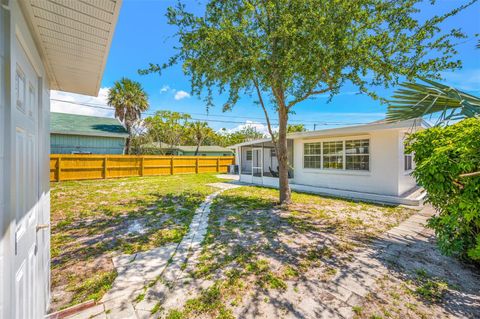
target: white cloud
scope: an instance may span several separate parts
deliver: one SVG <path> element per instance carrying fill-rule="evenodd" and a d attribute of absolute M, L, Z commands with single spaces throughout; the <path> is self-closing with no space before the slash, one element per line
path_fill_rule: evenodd
<path fill-rule="evenodd" d="M 50 109 L 53 112 L 67 113 L 83 115 L 88 115 L 104 117 L 113 117 L 114 113 L 113 109 L 109 110 L 104 108 L 109 108 L 107 104 L 108 89 L 110 88 L 106 87 L 100 89 L 97 97 L 52 90 L 50 96 L 51 100 Z M 80 105 L 82 104 L 88 104 L 86 105 Z"/>
<path fill-rule="evenodd" d="M 252 128 L 256 130 L 258 132 L 269 136 L 268 126 L 264 124 L 257 122 L 249 120 L 248 120 L 243 124 L 238 125 L 235 127 L 224 131 L 222 132 L 228 133 L 232 133 L 248 128 Z M 278 126 L 272 126 L 272 130 L 275 132 L 278 131 Z M 221 132 L 223 131 L 219 131 L 219 133 Z"/>
<path fill-rule="evenodd" d="M 170 86 L 169 85 L 165 85 L 160 89 L 160 93 L 165 93 L 171 90 Z"/>
<path fill-rule="evenodd" d="M 189 98 L 190 96 L 190 94 L 188 92 L 180 90 L 175 93 L 174 99 L 176 100 L 180 100 L 185 98 Z"/>

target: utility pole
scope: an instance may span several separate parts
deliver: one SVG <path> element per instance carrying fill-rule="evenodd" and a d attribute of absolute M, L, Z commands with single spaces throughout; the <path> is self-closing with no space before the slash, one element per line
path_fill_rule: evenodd
<path fill-rule="evenodd" d="M 312 124 L 314 125 L 314 132 L 316 129 L 316 124 Z"/>

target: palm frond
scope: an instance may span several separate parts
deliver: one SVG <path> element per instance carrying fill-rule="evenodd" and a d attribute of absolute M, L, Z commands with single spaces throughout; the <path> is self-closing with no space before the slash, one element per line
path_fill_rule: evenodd
<path fill-rule="evenodd" d="M 401 84 L 401 88 L 396 91 L 389 102 L 387 113 L 387 121 L 391 122 L 396 121 L 423 117 L 435 114 L 438 114 L 437 124 L 443 123 L 447 121 L 480 116 L 480 98 L 461 91 L 455 88 L 447 86 L 431 80 L 425 79 L 421 79 L 428 84 L 412 82 L 408 82 Z"/>

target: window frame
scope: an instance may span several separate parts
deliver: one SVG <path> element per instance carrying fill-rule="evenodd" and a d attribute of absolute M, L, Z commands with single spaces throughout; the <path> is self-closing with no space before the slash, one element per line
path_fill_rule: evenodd
<path fill-rule="evenodd" d="M 333 173 L 338 172 L 352 174 L 357 174 L 361 175 L 370 174 L 371 172 L 372 159 L 371 158 L 371 137 L 367 135 L 350 137 L 340 138 L 329 138 L 320 140 L 304 141 L 302 144 L 302 157 L 303 169 L 307 170 L 316 171 L 320 171 Z M 347 169 L 346 158 L 347 160 L 346 147 L 346 141 L 358 141 L 363 140 L 368 141 L 368 154 L 359 154 L 357 155 L 368 156 L 368 170 L 363 170 Z M 324 142 L 342 142 L 342 161 L 343 161 L 341 169 L 333 168 L 324 168 Z M 320 153 L 321 159 L 321 164 L 320 168 L 305 167 L 305 144 L 313 144 L 315 143 L 321 143 L 321 149 Z M 310 154 L 306 156 L 319 156 L 314 154 Z M 330 155 L 333 156 L 339 156 L 337 155 Z"/>
<path fill-rule="evenodd" d="M 246 161 L 252 161 L 253 159 L 253 150 L 246 150 Z M 250 159 L 248 158 L 250 157 Z M 250 156 L 249 155 L 250 153 Z"/>
<path fill-rule="evenodd" d="M 312 142 L 304 143 L 303 146 L 303 168 L 310 169 L 322 169 L 323 167 L 323 143 L 322 141 L 320 142 Z M 305 157 L 317 157 L 319 156 L 320 158 L 320 166 L 319 168 L 313 167 L 306 167 L 305 164 Z M 318 154 L 305 154 L 305 145 L 307 145 L 308 144 L 320 144 L 320 153 Z"/>
<path fill-rule="evenodd" d="M 344 140 L 344 146 L 345 162 L 344 166 L 346 171 L 370 171 L 370 139 L 346 139 L 348 140 Z M 357 169 L 347 168 L 347 158 L 350 157 L 367 157 L 368 159 L 368 169 Z M 364 142 L 366 141 L 368 143 L 367 147 L 369 152 L 365 153 L 361 153 L 349 154 L 347 152 L 347 142 Z"/>
<path fill-rule="evenodd" d="M 405 173 L 409 173 L 409 172 L 413 171 L 413 154 L 409 153 L 409 154 L 404 153 L 404 160 L 403 158 L 404 166 L 404 171 Z M 409 168 L 407 168 L 407 163 L 409 164 Z M 409 158 L 409 161 L 407 161 L 407 158 Z"/>

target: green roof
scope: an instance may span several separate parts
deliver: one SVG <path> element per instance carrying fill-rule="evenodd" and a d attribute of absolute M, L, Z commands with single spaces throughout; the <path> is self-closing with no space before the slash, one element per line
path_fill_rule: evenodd
<path fill-rule="evenodd" d="M 118 137 L 127 137 L 128 135 L 126 130 L 116 118 L 109 118 L 61 113 L 51 112 L 50 125 L 50 132 L 56 134 L 82 135 L 95 136 Z"/>

